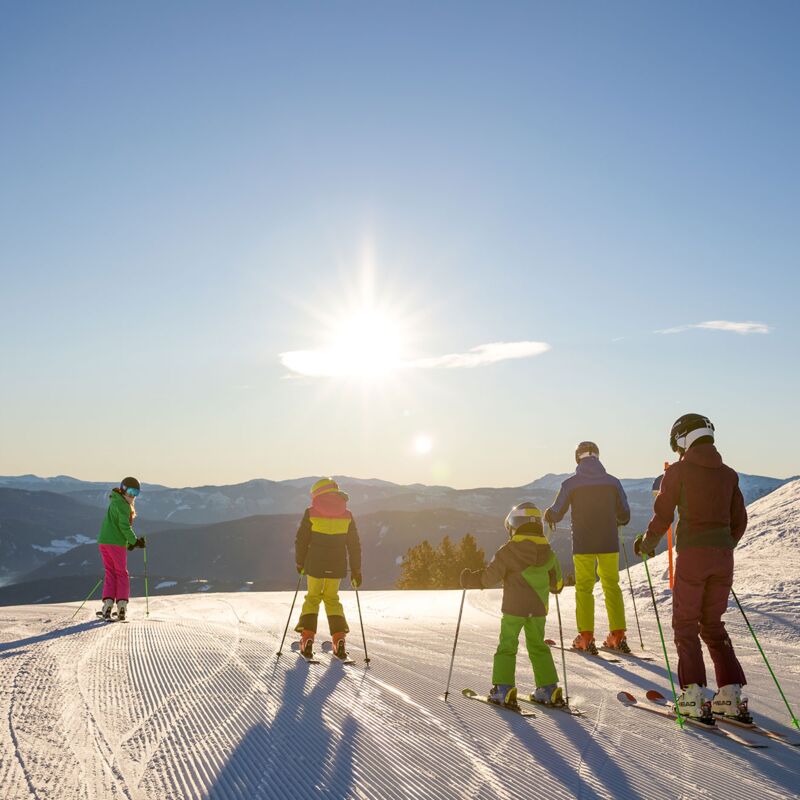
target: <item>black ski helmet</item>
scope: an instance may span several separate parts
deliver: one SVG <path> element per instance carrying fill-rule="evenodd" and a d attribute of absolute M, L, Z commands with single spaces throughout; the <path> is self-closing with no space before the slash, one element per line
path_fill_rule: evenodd
<path fill-rule="evenodd" d="M 678 418 L 673 425 L 670 432 L 670 446 L 673 451 L 682 454 L 698 440 L 708 437 L 713 442 L 715 429 L 713 423 L 705 416 L 694 413 L 689 413 Z"/>
<path fill-rule="evenodd" d="M 140 482 L 134 477 L 125 477 L 121 482 L 120 487 L 123 491 L 128 488 L 132 488 L 140 492 L 141 488 Z"/>
<path fill-rule="evenodd" d="M 576 463 L 579 463 L 583 457 L 592 455 L 599 458 L 599 448 L 593 441 L 582 441 L 577 446 L 575 452 L 575 457 Z"/>

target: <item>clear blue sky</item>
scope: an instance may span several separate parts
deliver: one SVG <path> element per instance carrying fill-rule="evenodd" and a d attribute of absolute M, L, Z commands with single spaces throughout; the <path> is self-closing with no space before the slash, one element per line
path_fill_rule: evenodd
<path fill-rule="evenodd" d="M 147 481 L 181 485 L 334 473 L 461 486 L 523 484 L 545 472 L 570 470 L 575 441 L 594 438 L 609 469 L 622 476 L 655 474 L 669 454 L 666 435 L 674 418 L 698 410 L 714 419 L 723 456 L 741 471 L 784 476 L 800 472 L 798 345 L 800 143 L 800 7 L 796 2 L 620 3 L 41 3 L 5 3 L 0 11 L 0 475 L 30 472 L 109 480 L 132 472 Z M 332 357 L 342 375 L 307 375 L 298 363 L 329 369 Z M 736 323 L 733 330 L 688 327 L 711 321 Z"/>

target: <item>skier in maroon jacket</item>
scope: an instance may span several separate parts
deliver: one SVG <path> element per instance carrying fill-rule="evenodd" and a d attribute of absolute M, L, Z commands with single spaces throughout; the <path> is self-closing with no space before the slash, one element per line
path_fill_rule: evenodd
<path fill-rule="evenodd" d="M 708 418 L 697 414 L 685 414 L 674 423 L 670 436 L 671 448 L 680 455 L 680 460 L 667 468 L 654 504 L 654 515 L 645 534 L 635 539 L 634 548 L 637 554 L 652 556 L 659 541 L 672 523 L 676 506 L 679 514 L 676 541 L 677 554 L 673 595 L 673 628 L 678 657 L 678 675 L 682 692 L 678 699 L 678 708 L 683 715 L 711 721 L 714 713 L 750 721 L 746 700 L 741 691 L 746 679 L 722 620 L 732 587 L 734 563 L 733 551 L 746 530 L 747 515 L 736 472 L 724 464 L 714 444 L 714 427 Z M 713 660 L 718 690 L 710 702 L 705 696 L 706 674 L 700 640 L 704 641 Z"/>

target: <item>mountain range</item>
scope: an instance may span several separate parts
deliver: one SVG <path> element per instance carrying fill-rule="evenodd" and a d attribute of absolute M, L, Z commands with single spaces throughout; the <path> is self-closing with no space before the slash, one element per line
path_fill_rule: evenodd
<path fill-rule="evenodd" d="M 294 580 L 293 539 L 315 476 L 285 481 L 254 480 L 231 486 L 208 486 L 177 489 L 145 484 L 137 505 L 136 530 L 149 538 L 150 591 L 155 594 L 293 588 Z M 28 475 L 0 478 L 0 577 L 7 585 L 0 589 L 0 604 L 67 600 L 85 594 L 99 568 L 95 540 L 110 484 L 84 482 L 64 475 L 49 479 Z M 526 498 L 544 507 L 550 504 L 565 475 L 548 474 L 522 487 L 459 490 L 444 486 L 400 485 L 376 479 L 366 480 L 337 476 L 341 486 L 349 491 L 362 539 L 366 588 L 391 588 L 399 575 L 402 558 L 407 549 L 426 538 L 436 546 L 446 534 L 456 541 L 470 531 L 489 557 L 504 540 L 503 518 L 512 505 Z M 621 531 L 626 544 L 646 525 L 652 510 L 652 478 L 622 480 L 632 509 L 632 523 Z M 739 475 L 747 504 L 785 484 L 784 480 L 759 476 Z M 551 538 L 567 574 L 571 567 L 568 519 Z M 137 551 L 130 558 L 134 594 L 143 594 L 141 554 Z"/>

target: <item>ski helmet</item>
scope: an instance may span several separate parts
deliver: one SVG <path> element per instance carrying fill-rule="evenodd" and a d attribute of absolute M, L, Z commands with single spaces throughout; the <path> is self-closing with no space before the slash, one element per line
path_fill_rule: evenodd
<path fill-rule="evenodd" d="M 333 493 L 337 493 L 342 496 L 345 500 L 349 500 L 349 497 L 346 492 L 341 491 L 337 482 L 333 479 L 329 477 L 324 477 L 315 482 L 311 488 L 310 492 L 312 500 L 322 495 Z"/>
<path fill-rule="evenodd" d="M 599 448 L 593 441 L 582 441 L 576 446 L 575 455 L 576 463 L 578 463 L 584 458 L 590 456 L 599 457 Z"/>
<path fill-rule="evenodd" d="M 133 497 L 137 497 L 141 490 L 140 482 L 134 477 L 125 477 L 121 482 L 120 487 L 121 491 Z"/>
<path fill-rule="evenodd" d="M 331 478 L 327 477 L 323 477 L 315 482 L 311 488 L 310 492 L 312 499 L 321 495 L 339 491 L 339 487 L 337 482 Z"/>
<path fill-rule="evenodd" d="M 672 450 L 682 454 L 701 438 L 709 437 L 713 442 L 715 429 L 713 423 L 705 416 L 693 413 L 682 415 L 673 425 L 670 432 L 670 445 Z"/>
<path fill-rule="evenodd" d="M 543 534 L 542 513 L 538 507 L 532 501 L 525 501 L 513 507 L 508 514 L 505 520 L 505 527 L 510 537 L 513 537 L 520 528 L 525 525 L 531 524 L 536 528 L 536 532 Z"/>

